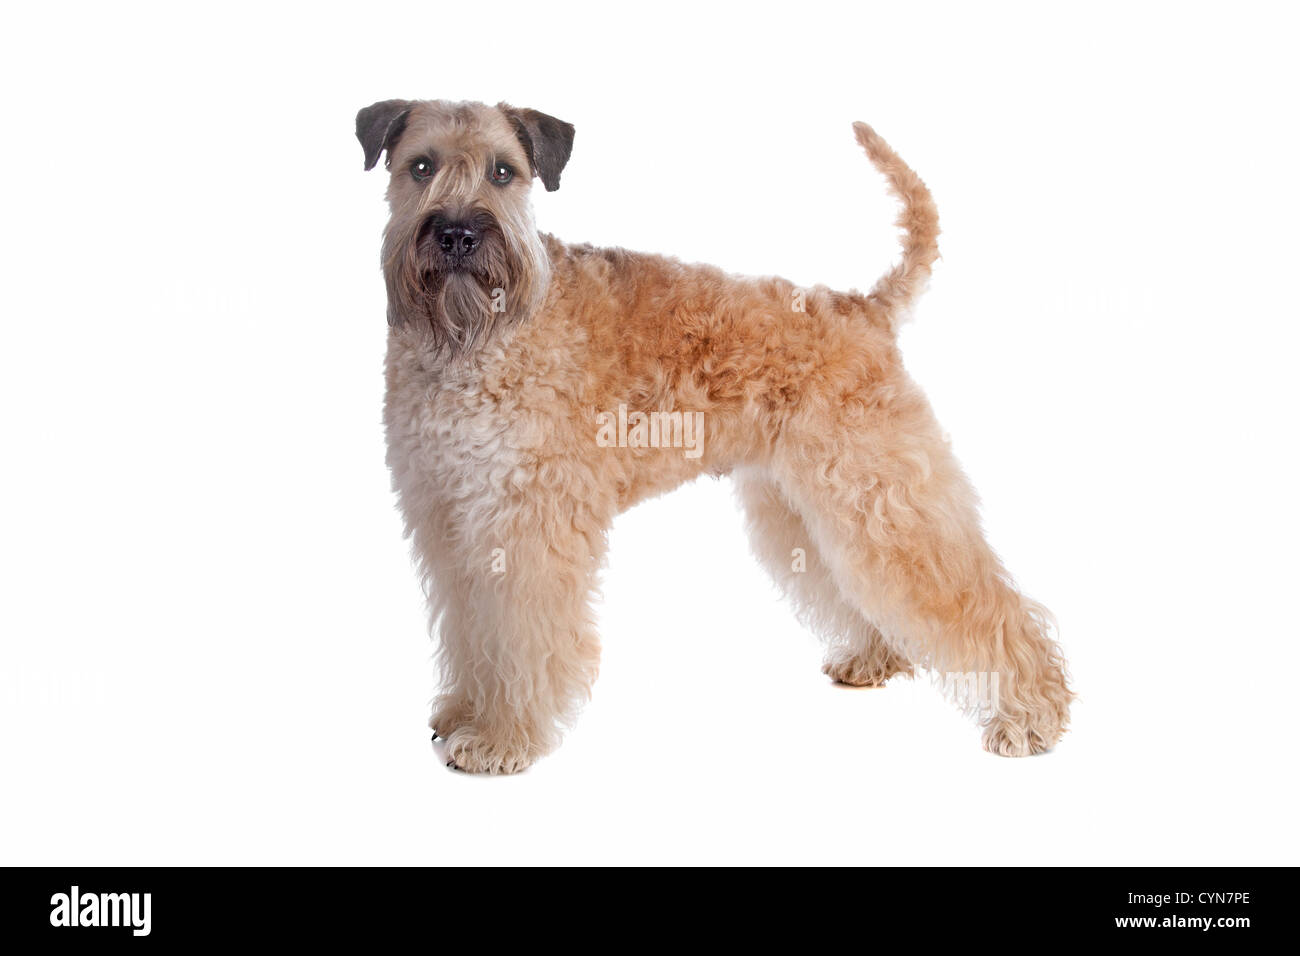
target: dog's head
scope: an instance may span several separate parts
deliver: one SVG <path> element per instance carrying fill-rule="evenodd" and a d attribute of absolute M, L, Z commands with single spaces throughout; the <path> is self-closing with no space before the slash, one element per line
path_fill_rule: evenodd
<path fill-rule="evenodd" d="M 387 100 L 360 110 L 355 132 L 363 147 L 367 171 L 386 153 L 390 182 L 387 195 L 391 212 L 383 247 L 383 264 L 388 290 L 389 324 L 419 323 L 430 328 L 436 344 L 455 354 L 470 349 L 496 327 L 525 318 L 541 305 L 549 280 L 549 261 L 533 220 L 528 194 L 534 176 L 554 191 L 572 148 L 574 127 L 539 111 L 466 102 Z"/>

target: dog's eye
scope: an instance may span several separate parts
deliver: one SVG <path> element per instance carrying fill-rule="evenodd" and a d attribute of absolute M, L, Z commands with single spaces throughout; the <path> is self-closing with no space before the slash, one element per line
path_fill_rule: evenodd
<path fill-rule="evenodd" d="M 498 163 L 493 166 L 491 173 L 491 177 L 492 181 L 500 185 L 504 185 L 508 183 L 513 179 L 514 171 L 508 166 L 502 163 Z"/>
<path fill-rule="evenodd" d="M 425 159 L 421 159 L 413 162 L 410 168 L 412 177 L 417 181 L 425 181 L 432 177 L 434 173 L 433 163 Z"/>

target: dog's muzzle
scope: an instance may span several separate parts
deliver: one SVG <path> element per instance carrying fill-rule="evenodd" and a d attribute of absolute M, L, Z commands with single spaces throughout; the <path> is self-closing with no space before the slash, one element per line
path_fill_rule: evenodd
<path fill-rule="evenodd" d="M 422 230 L 429 241 L 436 248 L 443 258 L 448 269 L 454 271 L 467 267 L 481 244 L 483 236 L 482 230 L 476 223 L 466 220 L 452 220 L 442 215 L 434 215 L 428 220 Z"/>

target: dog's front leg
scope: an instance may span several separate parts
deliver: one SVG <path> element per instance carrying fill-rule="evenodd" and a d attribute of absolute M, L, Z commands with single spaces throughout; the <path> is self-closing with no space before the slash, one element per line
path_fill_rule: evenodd
<path fill-rule="evenodd" d="M 605 530 L 580 503 L 543 497 L 493 503 L 491 521 L 473 528 L 485 515 L 481 509 L 465 509 L 463 524 L 444 527 L 433 568 L 434 607 L 441 643 L 440 652 L 445 688 L 435 705 L 431 725 L 447 742 L 448 764 L 470 772 L 513 773 L 524 769 L 559 743 L 561 731 L 588 697 L 598 669 L 599 647 L 589 604 L 605 545 Z"/>

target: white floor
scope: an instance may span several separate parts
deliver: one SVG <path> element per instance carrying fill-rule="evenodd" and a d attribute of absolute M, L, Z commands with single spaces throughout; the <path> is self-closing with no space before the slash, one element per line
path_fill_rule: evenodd
<path fill-rule="evenodd" d="M 876 690 L 839 689 L 820 675 L 818 646 L 791 619 L 748 558 L 727 483 L 709 481 L 631 512 L 617 526 L 603 609 L 604 667 L 593 702 L 560 751 L 517 778 L 480 778 L 447 771 L 423 726 L 431 681 L 415 586 L 393 539 L 333 570 L 323 555 L 310 570 L 246 586 L 291 587 L 302 598 L 268 630 L 235 605 L 193 609 L 230 631 L 153 647 L 149 677 L 139 674 L 138 650 L 82 639 L 76 660 L 54 646 L 27 660 L 26 681 L 5 695 L 4 863 L 590 863 L 1203 864 L 1295 862 L 1296 843 L 1288 670 L 1261 666 L 1248 650 L 1272 638 L 1256 630 L 1239 636 L 1246 650 L 1229 658 L 1220 653 L 1213 606 L 1166 605 L 1125 580 L 1082 575 L 1057 553 L 1041 553 L 1035 575 L 1058 612 L 1079 692 L 1073 731 L 1053 754 L 1015 762 L 982 753 L 976 732 L 922 680 Z M 257 574 L 274 567 L 274 557 L 252 558 Z M 176 631 L 195 625 L 177 615 Z"/>

